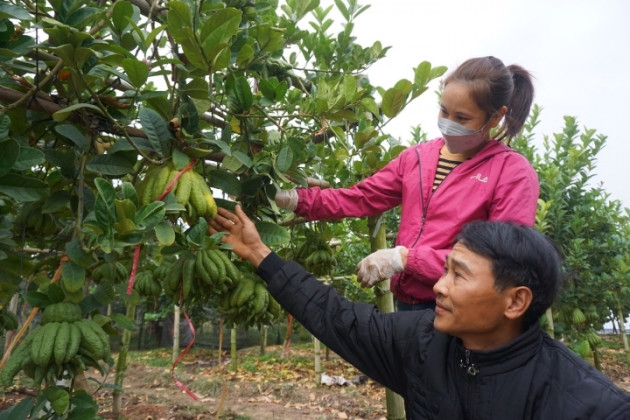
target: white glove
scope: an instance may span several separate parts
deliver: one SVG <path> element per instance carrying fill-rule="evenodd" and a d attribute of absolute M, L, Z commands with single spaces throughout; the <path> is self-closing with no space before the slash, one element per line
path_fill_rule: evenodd
<path fill-rule="evenodd" d="M 298 195 L 296 189 L 290 189 L 288 190 L 281 190 L 276 193 L 274 200 L 279 208 L 287 209 L 293 211 L 297 208 L 298 200 Z"/>
<path fill-rule="evenodd" d="M 402 245 L 391 249 L 381 249 L 369 255 L 359 262 L 356 269 L 357 277 L 363 287 L 370 287 L 379 282 L 391 277 L 404 269 L 401 253 Z"/>

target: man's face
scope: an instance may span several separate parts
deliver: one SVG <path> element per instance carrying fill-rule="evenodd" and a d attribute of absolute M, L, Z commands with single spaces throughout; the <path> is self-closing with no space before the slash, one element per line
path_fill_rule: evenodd
<path fill-rule="evenodd" d="M 471 251 L 461 244 L 457 243 L 447 257 L 444 273 L 434 287 L 434 291 L 437 295 L 434 326 L 438 331 L 459 337 L 468 349 L 481 350 L 495 348 L 508 342 L 513 338 L 512 333 L 513 329 L 504 313 L 510 301 L 509 288 L 501 293 L 494 286 L 494 277 L 492 273 L 492 261 Z"/>

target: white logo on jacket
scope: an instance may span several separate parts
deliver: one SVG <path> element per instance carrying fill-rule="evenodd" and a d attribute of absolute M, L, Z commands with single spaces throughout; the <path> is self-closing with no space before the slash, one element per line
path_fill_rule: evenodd
<path fill-rule="evenodd" d="M 472 176 L 469 178 L 474 179 L 475 179 L 480 182 L 486 183 L 488 182 L 488 178 L 487 176 L 482 178 L 481 172 L 480 174 L 479 172 L 476 176 Z"/>

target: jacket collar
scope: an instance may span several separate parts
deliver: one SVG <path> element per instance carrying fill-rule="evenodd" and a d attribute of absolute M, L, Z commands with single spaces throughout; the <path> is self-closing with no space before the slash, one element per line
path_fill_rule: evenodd
<path fill-rule="evenodd" d="M 503 142 L 495 139 L 491 139 L 491 140 L 487 142 L 485 146 L 470 159 L 471 160 L 479 158 L 483 159 L 494 154 L 513 150 Z M 432 147 L 432 151 L 438 157 L 440 149 L 445 145 L 444 138 L 437 138 L 430 142 Z M 421 143 L 417 145 L 418 147 L 424 143 Z"/>
<path fill-rule="evenodd" d="M 462 345 L 461 340 L 457 340 L 456 352 L 457 362 L 471 374 L 473 373 L 480 376 L 493 375 L 509 371 L 523 365 L 538 353 L 543 341 L 543 334 L 540 326 L 537 324 L 527 330 L 513 341 L 499 348 L 487 351 L 478 351 L 468 350 Z"/>

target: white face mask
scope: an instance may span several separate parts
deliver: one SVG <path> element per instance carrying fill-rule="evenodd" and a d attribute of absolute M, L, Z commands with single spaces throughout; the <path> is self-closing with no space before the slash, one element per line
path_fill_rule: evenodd
<path fill-rule="evenodd" d="M 486 124 L 477 130 L 473 130 L 455 122 L 445 118 L 438 117 L 438 127 L 442 134 L 449 152 L 457 154 L 465 153 L 483 144 L 487 140 L 483 133 Z"/>

